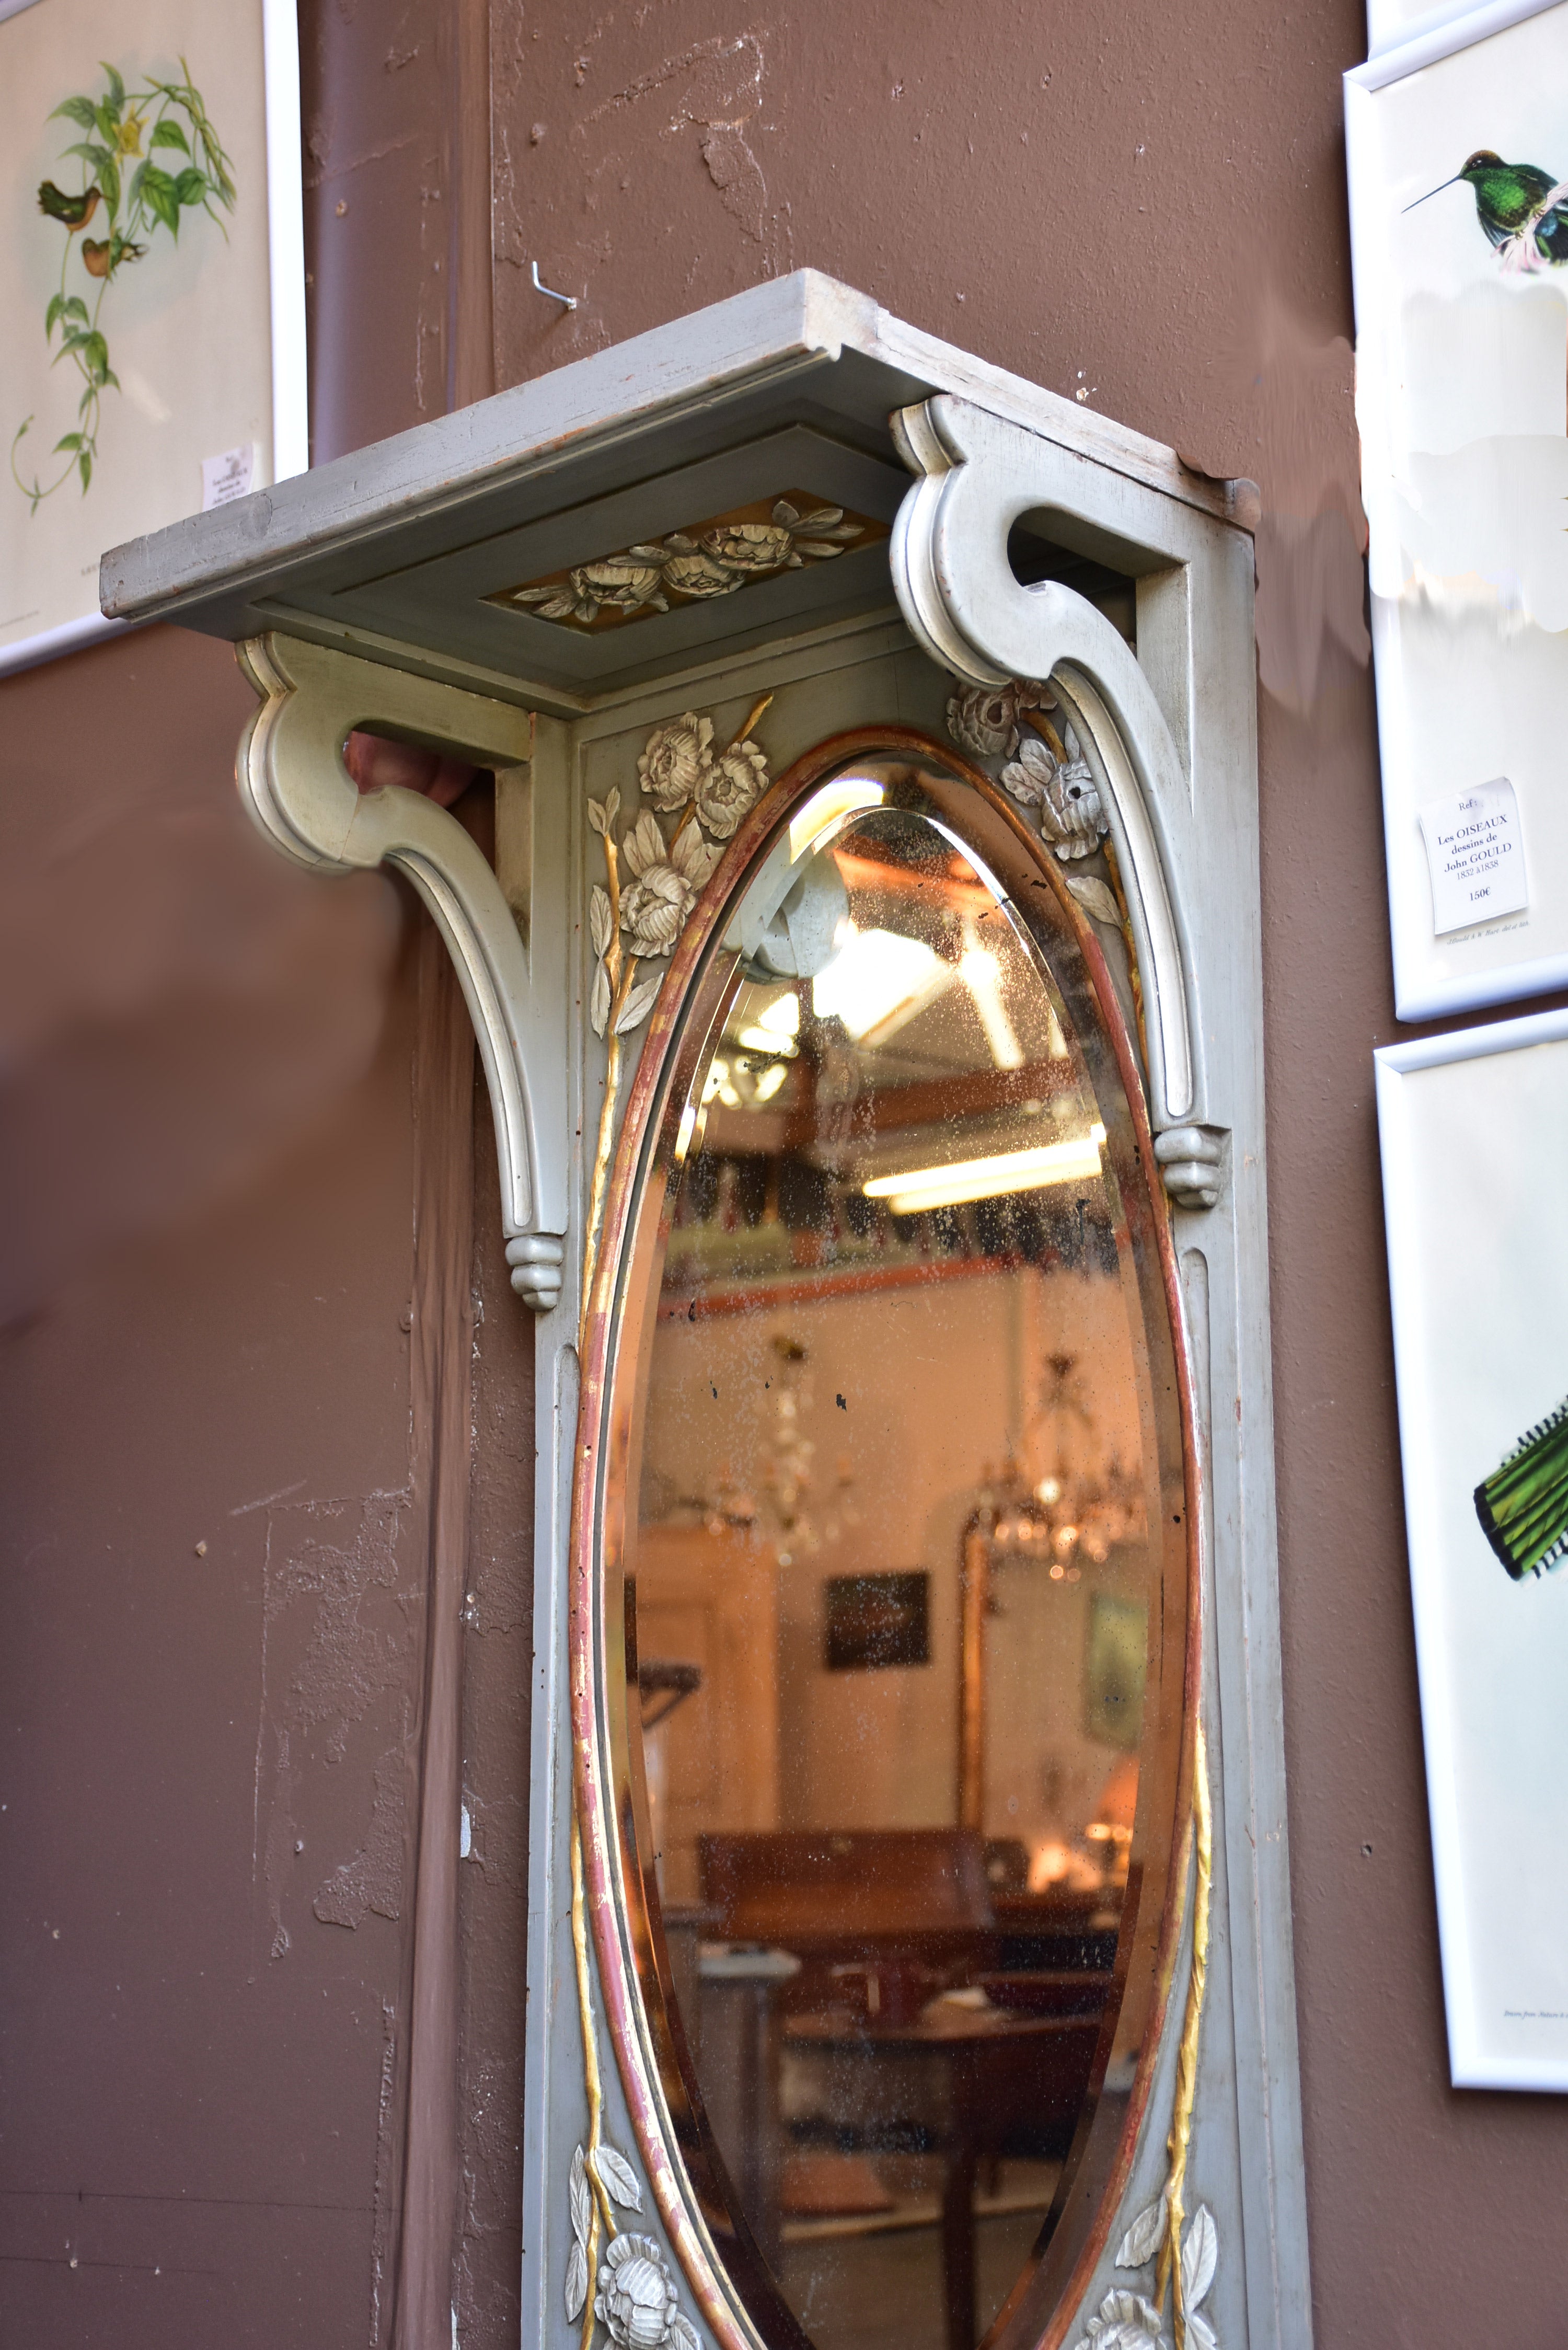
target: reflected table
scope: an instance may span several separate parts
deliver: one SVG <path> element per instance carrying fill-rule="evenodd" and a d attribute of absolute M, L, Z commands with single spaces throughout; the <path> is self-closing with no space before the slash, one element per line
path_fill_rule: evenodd
<path fill-rule="evenodd" d="M 784 2029 L 787 2044 L 846 2062 L 882 2065 L 896 2060 L 926 2063 L 940 2073 L 940 2102 L 947 2116 L 941 2210 L 942 2265 L 948 2350 L 972 2350 L 977 2338 L 974 2190 L 981 2160 L 1002 2153 L 1008 2135 L 1022 2126 L 1059 2123 L 1071 2132 L 1086 2092 L 1101 2028 L 1099 2016 L 1020 2016 L 986 2009 L 968 2010 L 940 2003 L 918 2022 L 897 2025 L 831 2012 L 792 2017 Z"/>

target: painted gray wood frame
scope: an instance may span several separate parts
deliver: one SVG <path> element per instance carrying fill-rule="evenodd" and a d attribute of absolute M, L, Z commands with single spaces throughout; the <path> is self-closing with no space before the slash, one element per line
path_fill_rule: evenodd
<path fill-rule="evenodd" d="M 566 2345 L 566 2170 L 584 2122 L 569 1912 L 570 1780 L 565 1575 L 576 1423 L 585 1137 L 596 1127 L 605 1058 L 587 1023 L 587 798 L 634 782 L 636 754 L 652 724 L 688 707 L 711 711 L 720 733 L 767 691 L 774 769 L 844 727 L 892 720 L 940 734 L 951 682 L 1052 674 L 1088 747 L 1127 870 L 1151 1015 L 1151 1117 L 1170 1195 L 1202 1436 L 1207 1521 L 1204 1703 L 1215 1806 L 1215 1919 L 1187 2198 L 1215 2216 L 1220 2260 L 1205 2311 L 1226 2350 L 1305 2350 L 1310 2325 L 1282 1736 L 1266 1253 L 1250 486 L 1194 476 L 1167 450 L 892 320 L 865 296 L 802 272 L 104 558 L 104 608 L 122 618 L 167 618 L 236 641 L 271 636 L 277 678 L 333 677 L 330 735 L 375 723 L 498 760 L 497 890 L 469 881 L 465 907 L 480 970 L 503 974 L 497 1005 L 464 977 L 502 1120 L 533 1104 L 531 1191 L 514 1191 L 517 1284 L 538 1308 L 538 1458 L 523 2338 Z M 499 588 L 774 490 L 802 468 L 825 493 L 895 525 L 892 539 L 766 587 L 587 637 L 482 601 Z M 1147 2286 L 1113 2259 L 1127 2220 L 1159 2195 L 1181 2009 L 1179 1969 L 1155 2089 L 1126 2199 L 1078 2320 L 1114 2289 Z M 289 851 L 326 865 L 355 862 L 331 743 L 299 726 L 317 769 L 283 793 L 319 811 Z M 426 804 L 382 816 L 389 854 L 416 852 L 440 888 L 447 817 Z M 1072 583 L 1089 566 L 1135 582 L 1137 658 Z M 1014 525 L 1053 551 L 1059 577 L 1021 588 L 1006 551 Z M 635 2143 L 616 2066 L 606 2062 L 606 2138 L 625 2150 Z M 565 1233 L 565 1265 L 541 1277 L 536 1247 Z"/>

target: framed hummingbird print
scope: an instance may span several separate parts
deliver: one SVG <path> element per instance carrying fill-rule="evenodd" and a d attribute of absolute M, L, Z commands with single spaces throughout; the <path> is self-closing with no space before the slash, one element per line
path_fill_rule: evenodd
<path fill-rule="evenodd" d="M 1397 1009 L 1407 1021 L 1517 999 L 1568 983 L 1568 1 L 1501 0 L 1382 50 L 1346 78 L 1346 119 L 1357 336 L 1357 407 L 1362 442 Z"/>
<path fill-rule="evenodd" d="M 7 327 L 0 381 L 0 674 L 110 633 L 98 606 L 99 552 L 303 469 L 307 462 L 297 36 L 294 0 L 141 0 L 132 12 L 109 0 L 0 0 L 0 120 L 5 127 L 5 234 L 0 239 L 0 313 Z"/>
<path fill-rule="evenodd" d="M 1386 1047 L 1376 1058 L 1409 1561 L 1452 2083 L 1457 2086 L 1568 2091 L 1568 1249 L 1561 1244 L 1563 1169 L 1568 1162 L 1568 1013 L 1561 1011 Z"/>

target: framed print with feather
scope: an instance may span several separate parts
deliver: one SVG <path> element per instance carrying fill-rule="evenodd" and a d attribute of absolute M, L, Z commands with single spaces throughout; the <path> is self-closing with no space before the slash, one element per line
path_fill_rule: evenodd
<path fill-rule="evenodd" d="M 1425 29 L 1384 26 L 1384 45 L 1346 79 L 1346 129 L 1357 334 L 1357 377 L 1397 1006 L 1407 1021 L 1520 998 L 1568 983 L 1568 0 L 1496 0 Z"/>
<path fill-rule="evenodd" d="M 297 38 L 295 0 L 142 0 L 133 12 L 105 0 L 0 0 L 0 118 L 6 127 L 5 234 L 0 240 L 0 312 L 7 325 L 0 372 L 0 674 L 111 632 L 98 606 L 99 551 L 306 468 L 307 443 Z"/>
<path fill-rule="evenodd" d="M 1568 1010 L 1386 1047 L 1376 1056 L 1407 1536 L 1451 2073 L 1455 2086 L 1568 2091 L 1568 1250 L 1561 1243 L 1563 1168 L 1568 1165 Z"/>

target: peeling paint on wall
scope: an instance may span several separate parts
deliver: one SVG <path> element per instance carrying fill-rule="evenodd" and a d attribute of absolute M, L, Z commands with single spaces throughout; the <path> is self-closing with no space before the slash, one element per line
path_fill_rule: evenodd
<path fill-rule="evenodd" d="M 402 1749 L 392 1746 L 381 1758 L 375 1769 L 375 1801 L 365 1843 L 350 1861 L 341 1864 L 319 1888 L 311 1906 L 318 1920 L 354 1929 L 370 1910 L 391 1921 L 400 1917 L 404 1872 L 404 1791 L 407 1765 Z"/>
<path fill-rule="evenodd" d="M 318 1921 L 355 1927 L 371 1911 L 391 1920 L 399 1917 L 409 1831 L 406 1745 L 412 1734 L 415 1647 L 422 1609 L 421 1562 L 399 1556 L 411 1498 L 407 1490 L 358 1500 L 309 1503 L 269 1510 L 265 1568 L 261 1705 L 257 1736 L 254 1872 L 264 1892 L 268 1959 L 281 1960 L 311 1907 Z"/>

